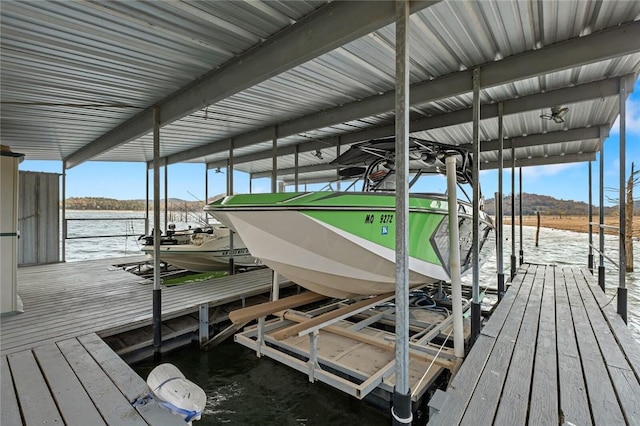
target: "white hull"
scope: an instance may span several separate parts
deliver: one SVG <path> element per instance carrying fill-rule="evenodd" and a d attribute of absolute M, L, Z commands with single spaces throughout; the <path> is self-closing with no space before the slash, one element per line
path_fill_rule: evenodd
<path fill-rule="evenodd" d="M 216 211 L 216 217 L 220 220 L 225 220 L 237 230 L 255 257 L 287 278 L 312 291 L 332 297 L 343 298 L 359 295 L 381 294 L 395 291 L 395 251 L 375 244 L 294 211 L 266 211 L 243 211 L 225 212 L 221 216 Z M 409 262 L 409 283 L 411 287 L 448 279 L 448 273 L 440 266 L 410 257 Z"/>
<path fill-rule="evenodd" d="M 228 234 L 224 235 L 196 234 L 191 240 L 197 244 L 160 245 L 160 260 L 180 268 L 196 272 L 206 272 L 226 270 L 229 268 L 230 254 L 230 241 Z M 260 261 L 250 254 L 240 237 L 236 234 L 234 240 L 233 260 L 236 267 L 250 267 L 260 265 Z M 154 249 L 152 244 L 141 248 L 145 253 L 153 255 Z M 216 228 L 217 233 L 221 232 Z"/>

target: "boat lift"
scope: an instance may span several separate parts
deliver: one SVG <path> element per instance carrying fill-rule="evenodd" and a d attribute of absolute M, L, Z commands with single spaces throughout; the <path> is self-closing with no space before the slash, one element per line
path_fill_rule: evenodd
<path fill-rule="evenodd" d="M 245 324 L 249 321 L 257 320 L 257 324 L 249 326 L 235 336 L 235 341 L 255 351 L 258 356 L 266 356 L 308 375 L 310 382 L 320 381 L 359 399 L 369 398 L 375 403 L 389 403 L 393 394 L 395 381 L 395 318 L 396 310 L 393 293 L 360 299 L 336 300 L 309 292 L 275 301 L 234 311 L 229 316 L 234 324 Z M 415 305 L 410 312 L 409 328 L 411 336 L 409 340 L 409 372 L 412 389 L 411 399 L 414 404 L 419 402 L 426 392 L 445 370 L 456 371 L 457 359 L 452 346 L 453 315 L 445 308 L 434 312 Z M 437 285 L 419 292 L 411 292 L 414 296 L 436 291 Z M 464 310 L 471 305 L 467 301 Z"/>

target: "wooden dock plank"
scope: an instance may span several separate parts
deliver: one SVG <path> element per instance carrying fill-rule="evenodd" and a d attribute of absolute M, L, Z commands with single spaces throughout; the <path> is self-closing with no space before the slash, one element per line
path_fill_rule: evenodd
<path fill-rule="evenodd" d="M 568 299 L 565 274 L 557 268 L 556 273 L 556 300 L 558 307 L 556 314 L 558 361 L 558 370 L 559 392 L 561 404 L 561 418 L 563 424 L 586 425 L 591 425 L 592 423 L 585 382 L 582 370 L 582 363 L 577 346 L 576 337 Z"/>
<path fill-rule="evenodd" d="M 60 350 L 82 384 L 107 423 L 114 425 L 143 425 L 147 424 L 93 359 L 81 344 L 75 338 L 57 343 Z"/>
<path fill-rule="evenodd" d="M 33 351 L 59 409 L 66 425 L 105 425 L 105 423 L 74 373 L 54 343 L 38 347 Z"/>
<path fill-rule="evenodd" d="M 145 380 L 140 377 L 101 339 L 96 334 L 92 333 L 87 335 L 78 337 L 78 340 L 87 351 L 98 364 L 125 397 L 132 403 L 140 397 L 145 395 L 148 390 Z M 152 425 L 160 424 L 164 426 L 183 426 L 184 422 L 178 417 L 170 413 L 165 409 L 154 403 L 143 404 L 136 406 L 136 409 L 146 422 Z"/>
<path fill-rule="evenodd" d="M 514 426 L 526 424 L 535 350 L 536 339 L 538 330 L 537 326 L 540 313 L 544 272 L 544 268 L 539 266 L 533 279 L 532 288 L 514 350 L 509 370 L 505 382 L 501 399 L 493 424 Z"/>
<path fill-rule="evenodd" d="M 78 340 L 87 351 L 109 377 L 127 399 L 131 403 L 146 393 L 148 389 L 145 381 L 136 374 L 132 374 L 131 368 L 103 341 L 94 333 L 78 337 Z"/>
<path fill-rule="evenodd" d="M 491 425 L 502 393 L 503 387 L 515 345 L 531 290 L 533 281 L 531 278 L 523 281 L 519 289 L 511 287 L 507 293 L 511 292 L 515 295 L 517 290 L 517 298 L 513 301 L 507 317 L 503 320 L 504 324 L 499 335 L 486 365 L 480 376 L 478 384 L 475 389 L 460 424 Z M 493 316 L 487 325 L 493 321 Z"/>
<path fill-rule="evenodd" d="M 491 316 L 491 320 L 485 325 L 481 331 L 481 333 L 491 337 L 497 337 L 512 307 L 512 305 L 518 294 L 520 287 L 525 279 L 525 277 L 535 275 L 536 265 L 528 265 L 529 267 L 525 272 L 516 276 L 508 290 L 501 301 L 495 309 Z"/>
<path fill-rule="evenodd" d="M 613 303 L 611 303 L 610 296 L 605 295 L 598 285 L 593 275 L 585 270 L 581 270 L 582 275 L 589 285 L 588 287 L 593 295 L 616 339 L 623 351 L 625 356 L 634 372 L 636 377 L 640 377 L 640 346 L 637 341 L 631 334 L 627 326 L 617 313 Z"/>
<path fill-rule="evenodd" d="M 55 424 L 64 425 L 63 421 L 45 380 L 31 351 L 24 351 L 7 357 L 12 374 L 20 407 L 24 420 L 24 424 L 28 426 L 32 425 Z"/>
<path fill-rule="evenodd" d="M 0 425 L 17 425 L 22 424 L 21 417 L 12 377 L 6 355 L 0 358 L 0 381 L 1 385 L 0 390 Z"/>
<path fill-rule="evenodd" d="M 558 406 L 557 359 L 555 309 L 555 302 L 554 273 L 555 267 L 547 266 L 545 272 L 538 330 L 538 335 L 535 356 L 532 388 L 530 400 L 530 412 L 535 413 L 536 421 L 542 424 L 558 424 L 559 420 Z"/>
<path fill-rule="evenodd" d="M 607 371 L 603 356 L 599 349 L 596 338 L 592 329 L 574 276 L 567 273 L 566 278 L 567 289 L 581 358 L 584 372 L 593 420 L 595 424 L 625 424 L 623 415 L 612 384 Z"/>
<path fill-rule="evenodd" d="M 584 281 L 577 286 L 584 302 L 587 314 L 608 370 L 625 417 L 630 424 L 640 424 L 640 388 L 640 383 L 634 373 L 621 347 L 611 332 L 608 324 L 590 290 Z M 582 277 L 581 273 L 573 276 Z"/>

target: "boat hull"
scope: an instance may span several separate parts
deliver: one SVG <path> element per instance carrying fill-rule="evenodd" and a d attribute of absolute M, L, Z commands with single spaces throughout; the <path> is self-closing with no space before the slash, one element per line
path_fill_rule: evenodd
<path fill-rule="evenodd" d="M 208 235 L 201 235 L 205 240 L 198 244 L 186 244 L 164 245 L 159 246 L 160 258 L 162 261 L 180 268 L 196 272 L 208 272 L 228 270 L 231 255 L 230 246 L 230 238 L 226 235 L 217 237 Z M 233 260 L 236 267 L 254 267 L 260 265 L 260 261 L 250 254 L 249 250 L 239 237 L 234 238 Z M 142 247 L 142 251 L 153 256 L 154 250 L 153 244 Z M 193 239 L 197 242 L 197 237 Z"/>
<path fill-rule="evenodd" d="M 342 200 L 335 193 L 327 198 L 305 201 L 303 194 L 272 205 L 261 204 L 258 197 L 248 198 L 241 202 L 218 206 L 210 205 L 205 210 L 238 232 L 253 255 L 271 268 L 307 289 L 332 297 L 351 297 L 357 295 L 380 294 L 395 291 L 395 212 L 393 206 L 393 196 L 367 197 L 366 203 L 350 194 Z M 417 286 L 450 279 L 448 268 L 448 219 L 446 202 L 441 199 L 425 199 L 410 210 L 409 275 L 409 286 Z M 462 215 L 459 222 L 463 270 L 470 268 L 469 254 L 471 246 L 471 217 Z M 481 226 L 483 234 L 482 246 L 485 252 L 493 245 L 487 241 L 492 237 L 493 227 L 488 217 L 484 217 Z"/>

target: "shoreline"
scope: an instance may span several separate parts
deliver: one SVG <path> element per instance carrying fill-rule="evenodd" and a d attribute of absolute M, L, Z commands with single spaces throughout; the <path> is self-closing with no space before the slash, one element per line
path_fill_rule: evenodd
<path fill-rule="evenodd" d="M 558 229 L 576 232 L 589 233 L 589 221 L 587 215 L 569 215 L 565 216 L 551 215 L 540 215 L 540 227 L 545 228 Z M 633 228 L 632 235 L 634 239 L 640 238 L 640 216 L 635 215 L 633 221 Z M 522 225 L 537 227 L 537 217 L 534 215 L 523 216 Z M 605 225 L 618 227 L 619 223 L 618 216 L 605 216 L 604 221 Z M 614 229 L 605 229 L 605 234 L 612 235 L 617 235 L 618 231 Z M 504 216 L 503 225 L 511 225 L 511 217 Z M 593 234 L 598 234 L 598 224 L 592 226 Z M 599 220 L 598 216 L 594 215 L 592 221 L 597 223 Z M 519 217 L 515 216 L 515 224 L 519 226 Z"/>

